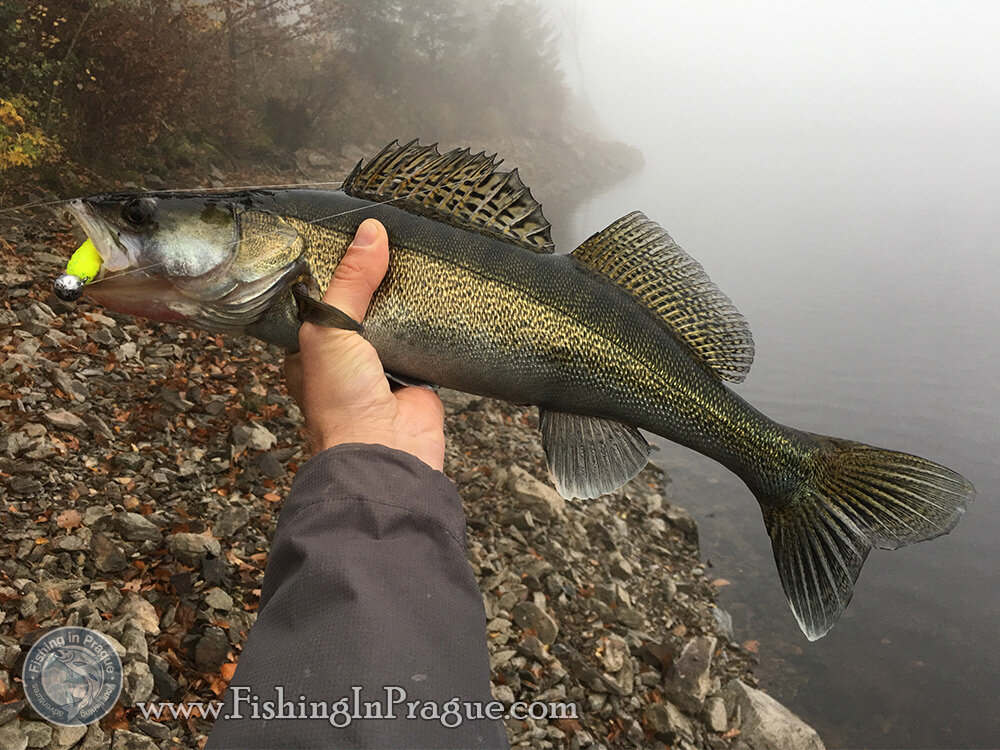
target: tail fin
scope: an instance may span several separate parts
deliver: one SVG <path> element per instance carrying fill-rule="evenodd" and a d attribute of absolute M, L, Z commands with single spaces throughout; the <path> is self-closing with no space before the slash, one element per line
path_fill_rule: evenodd
<path fill-rule="evenodd" d="M 806 480 L 797 484 L 786 496 L 762 508 L 784 591 L 799 625 L 810 641 L 826 635 L 849 603 L 857 577 L 871 548 L 892 549 L 948 533 L 955 525 L 974 495 L 974 488 L 962 476 L 942 466 L 917 457 L 849 441 L 816 436 L 818 448 L 806 462 Z"/>

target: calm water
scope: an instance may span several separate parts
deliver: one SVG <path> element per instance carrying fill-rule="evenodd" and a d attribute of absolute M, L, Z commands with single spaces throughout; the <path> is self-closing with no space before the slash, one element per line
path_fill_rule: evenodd
<path fill-rule="evenodd" d="M 700 521 L 703 555 L 712 562 L 712 575 L 732 581 L 722 592 L 722 605 L 733 614 L 737 640 L 760 640 L 760 676 L 767 689 L 818 728 L 830 747 L 1000 747 L 1000 567 L 997 554 L 1000 441 L 1000 152 L 985 132 L 936 162 L 917 132 L 912 139 L 894 136 L 864 158 L 844 139 L 775 134 L 774 147 L 748 154 L 734 138 L 731 153 L 718 152 L 718 138 L 708 159 L 693 141 L 646 151 L 646 171 L 582 207 L 557 240 L 564 251 L 629 210 L 639 208 L 664 225 L 681 246 L 698 259 L 749 320 L 758 347 L 753 371 L 738 392 L 774 419 L 804 429 L 903 450 L 939 461 L 963 473 L 977 486 L 978 498 L 952 535 L 892 552 L 872 551 L 845 616 L 827 637 L 811 645 L 800 633 L 783 597 L 757 504 L 744 486 L 721 466 L 667 442 L 654 458 L 671 473 L 673 501 L 690 509 Z"/>

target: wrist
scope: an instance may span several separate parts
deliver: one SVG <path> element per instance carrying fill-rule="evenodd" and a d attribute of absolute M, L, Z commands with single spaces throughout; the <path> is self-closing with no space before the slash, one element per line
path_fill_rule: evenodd
<path fill-rule="evenodd" d="M 328 449 L 346 445 L 377 445 L 400 451 L 413 456 L 437 471 L 443 471 L 444 446 L 443 433 L 440 440 L 421 436 L 409 436 L 372 430 L 350 430 L 313 436 L 312 445 L 314 454 L 318 454 Z"/>

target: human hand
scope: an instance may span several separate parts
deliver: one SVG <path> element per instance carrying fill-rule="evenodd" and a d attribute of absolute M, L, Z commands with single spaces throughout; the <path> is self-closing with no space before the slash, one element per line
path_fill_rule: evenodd
<path fill-rule="evenodd" d="M 302 408 L 315 453 L 343 443 L 380 444 L 412 454 L 434 469 L 444 470 L 443 404 L 434 392 L 420 387 L 391 388 L 375 348 L 358 333 L 304 323 L 299 331 L 300 353 L 286 358 L 286 380 L 289 391 Z M 373 294 L 387 271 L 389 256 L 388 237 L 382 223 L 369 218 L 361 224 L 353 242 L 336 268 L 323 300 L 339 308 L 357 320 L 363 319 Z"/>

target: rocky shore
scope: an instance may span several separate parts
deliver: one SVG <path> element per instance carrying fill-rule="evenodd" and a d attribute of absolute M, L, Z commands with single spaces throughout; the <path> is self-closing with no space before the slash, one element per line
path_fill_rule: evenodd
<path fill-rule="evenodd" d="M 256 341 L 155 325 L 106 312 L 84 301 L 70 308 L 54 299 L 49 288 L 78 240 L 60 215 L 52 212 L 0 220 L 0 580 L 0 748 L 200 748 L 212 723 L 200 717 L 144 719 L 136 705 L 144 701 L 213 701 L 224 692 L 254 617 L 271 536 L 293 474 L 308 457 L 298 409 L 283 390 L 280 353 Z M 752 656 L 733 640 L 727 616 L 713 605 L 715 589 L 699 558 L 696 523 L 669 495 L 668 477 L 651 466 L 624 489 L 600 500 L 566 503 L 546 481 L 535 410 L 444 391 L 449 439 L 445 470 L 460 488 L 468 519 L 468 557 L 482 589 L 495 697 L 502 701 L 572 702 L 578 717 L 507 723 L 512 745 L 530 747 L 821 748 L 816 733 L 755 687 Z M 24 701 L 19 679 L 27 649 L 44 631 L 62 625 L 83 625 L 109 635 L 125 667 L 122 701 L 110 715 L 88 728 L 56 727 L 40 719 Z M 566 155 L 582 148 L 589 155 L 562 186 L 595 189 L 624 160 L 570 140 L 545 152 Z M 303 153 L 297 179 L 321 179 L 353 159 Z M 234 175 L 218 171 L 213 180 L 232 183 Z M 276 175 L 242 175 L 241 180 L 263 180 Z M 531 184 L 541 198 L 549 187 Z"/>

